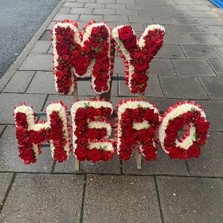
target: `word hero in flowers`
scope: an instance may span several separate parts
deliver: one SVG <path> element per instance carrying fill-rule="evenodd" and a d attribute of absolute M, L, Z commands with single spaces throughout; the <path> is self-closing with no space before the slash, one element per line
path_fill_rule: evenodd
<path fill-rule="evenodd" d="M 101 100 L 91 100 L 77 101 L 72 105 L 71 110 L 72 130 L 69 126 L 66 106 L 61 102 L 49 104 L 46 110 L 47 121 L 36 122 L 33 108 L 24 104 L 15 108 L 14 113 L 14 118 L 16 126 L 16 137 L 18 142 L 19 156 L 23 159 L 25 164 L 35 163 L 39 154 L 41 153 L 41 144 L 49 141 L 53 159 L 59 162 L 67 160 L 72 149 L 76 158 L 81 161 L 87 160 L 95 162 L 100 161 L 107 161 L 113 158 L 114 153 L 117 153 L 121 160 L 129 160 L 135 149 L 144 156 L 145 160 L 155 160 L 157 157 L 157 144 L 159 143 L 165 152 L 172 158 L 187 159 L 199 156 L 201 147 L 206 143 L 209 126 L 205 113 L 201 106 L 191 101 L 180 102 L 170 107 L 161 115 L 156 107 L 149 102 L 138 99 L 123 100 L 117 105 L 117 109 L 113 111 L 112 103 Z M 112 125 L 109 120 L 113 113 L 115 117 L 115 125 L 113 123 L 115 134 L 114 140 L 110 138 L 112 130 Z M 184 130 L 183 136 L 179 136 L 180 130 Z M 73 142 L 71 146 L 71 134 Z"/>
<path fill-rule="evenodd" d="M 165 29 L 159 25 L 151 25 L 147 27 L 139 39 L 137 39 L 136 35 L 131 26 L 127 25 L 118 26 L 112 29 L 102 22 L 102 23 L 89 22 L 84 28 L 84 32 L 78 32 L 78 25 L 77 21 L 65 20 L 64 21 L 56 23 L 52 31 L 52 40 L 54 59 L 54 73 L 56 89 L 59 93 L 66 94 L 72 93 L 77 80 L 77 78 L 83 78 L 87 76 L 91 76 L 92 87 L 95 92 L 101 94 L 110 90 L 110 83 L 113 72 L 114 64 L 115 46 L 117 47 L 125 66 L 125 79 L 130 91 L 133 93 L 144 93 L 147 86 L 149 64 L 162 46 Z"/>

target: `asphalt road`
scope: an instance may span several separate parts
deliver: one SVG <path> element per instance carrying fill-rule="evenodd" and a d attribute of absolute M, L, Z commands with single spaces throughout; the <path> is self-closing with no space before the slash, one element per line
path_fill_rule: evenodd
<path fill-rule="evenodd" d="M 34 34 L 38 31 L 39 27 L 43 24 L 46 19 L 56 6 L 60 0 L 0 0 L 0 62 L 0 78 L 4 75 L 11 65 L 16 59 L 28 43 Z"/>

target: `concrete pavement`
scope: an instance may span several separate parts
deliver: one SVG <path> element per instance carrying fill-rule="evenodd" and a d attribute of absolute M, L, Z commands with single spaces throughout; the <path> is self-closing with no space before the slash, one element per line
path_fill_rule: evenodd
<path fill-rule="evenodd" d="M 219 10 L 207 0 L 63 0 L 55 9 L 13 65 L 0 81 L 0 199 L 1 207 L 0 222 L 15 223 L 63 222 L 68 223 L 80 222 L 89 223 L 107 222 L 116 223 L 134 222 L 169 223 L 186 223 L 190 222 L 199 223 L 223 223 L 223 217 L 223 117 L 223 21 Z M 134 159 L 122 163 L 117 157 L 110 162 L 94 164 L 86 162 L 81 163 L 81 169 L 79 173 L 74 173 L 73 156 L 67 161 L 63 163 L 54 163 L 48 148 L 43 149 L 43 153 L 35 165 L 25 166 L 18 156 L 14 124 L 12 115 L 14 106 L 19 105 L 22 101 L 34 106 L 34 111 L 41 111 L 51 102 L 62 100 L 69 106 L 72 102 L 72 96 L 66 96 L 58 95 L 55 90 L 52 72 L 52 52 L 49 31 L 56 20 L 61 20 L 66 18 L 77 20 L 80 28 L 90 20 L 94 19 L 98 22 L 103 20 L 113 27 L 117 25 L 127 23 L 133 26 L 137 33 L 141 33 L 149 24 L 158 23 L 166 28 L 165 44 L 151 64 L 149 86 L 146 92 L 146 98 L 156 105 L 161 110 L 165 110 L 174 103 L 181 100 L 193 100 L 202 105 L 211 124 L 208 143 L 204 146 L 201 157 L 189 161 L 171 160 L 160 148 L 157 162 L 143 162 L 141 170 L 137 170 Z M 132 97 L 124 83 L 114 81 L 112 87 L 112 101 L 114 105 L 124 97 Z M 94 95 L 89 82 L 79 82 L 79 94 L 81 98 L 88 98 Z M 117 56 L 115 60 L 115 75 L 123 75 L 124 68 L 121 59 Z"/>

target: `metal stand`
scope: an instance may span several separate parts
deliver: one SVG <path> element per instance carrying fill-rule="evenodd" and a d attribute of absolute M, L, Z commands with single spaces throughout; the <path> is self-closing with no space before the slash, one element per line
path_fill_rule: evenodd
<path fill-rule="evenodd" d="M 74 86 L 73 97 L 73 102 L 76 102 L 78 99 L 78 93 L 77 82 L 75 88 Z M 74 160 L 74 169 L 75 171 L 79 171 L 80 169 L 80 164 L 79 160 L 75 157 Z"/>

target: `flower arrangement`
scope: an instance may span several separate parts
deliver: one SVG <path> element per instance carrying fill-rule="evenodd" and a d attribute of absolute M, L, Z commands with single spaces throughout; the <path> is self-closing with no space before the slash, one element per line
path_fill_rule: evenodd
<path fill-rule="evenodd" d="M 113 42 L 111 36 L 111 29 L 104 23 L 96 23 L 93 21 L 89 22 L 84 28 L 84 33 L 79 32 L 77 22 L 69 20 L 65 20 L 57 23 L 54 27 L 52 33 L 53 37 L 52 40 L 54 59 L 54 73 L 56 89 L 59 93 L 66 94 L 72 93 L 78 76 L 80 78 L 92 75 L 92 87 L 96 93 L 101 94 L 110 90 L 110 83 L 114 65 L 114 51 Z"/>
<path fill-rule="evenodd" d="M 141 153 L 142 153 L 146 160 L 155 160 L 157 157 L 157 152 L 155 140 L 155 134 L 159 127 L 160 121 L 161 121 L 158 109 L 155 106 L 148 102 L 137 99 L 132 99 L 128 100 L 122 100 L 117 106 L 117 113 L 118 117 L 117 122 L 118 123 L 116 131 L 117 151 L 118 154 L 121 159 L 125 160 L 129 160 L 135 148 Z"/>
<path fill-rule="evenodd" d="M 185 101 L 187 102 L 180 102 L 169 108 L 163 115 L 162 119 L 163 119 L 159 129 L 159 139 L 162 147 L 167 154 L 172 158 L 177 158 L 186 160 L 192 157 L 198 157 L 200 154 L 200 147 L 206 143 L 207 137 L 207 132 L 209 128 L 209 124 L 206 119 L 206 116 L 203 109 L 198 105 L 194 102 Z M 178 132 L 184 128 L 185 126 L 186 130 L 182 137 L 178 137 Z"/>
<path fill-rule="evenodd" d="M 73 132 L 73 143 L 74 153 L 77 159 L 81 161 L 87 160 L 95 162 L 102 160 L 107 161 L 113 158 L 113 155 L 115 151 L 113 144 L 114 142 L 108 138 L 111 134 L 112 128 L 110 123 L 108 119 L 112 114 L 113 111 L 111 102 L 96 100 L 92 100 L 86 101 L 79 101 L 73 104 L 71 109 Z"/>
<path fill-rule="evenodd" d="M 200 147 L 206 143 L 209 124 L 203 109 L 197 103 L 187 101 L 178 103 L 170 107 L 161 117 L 157 108 L 149 102 L 137 99 L 122 100 L 117 106 L 117 115 L 115 129 L 115 140 L 109 138 L 113 129 L 109 120 L 113 112 L 112 103 L 101 100 L 91 99 L 76 102 L 71 106 L 73 148 L 73 152 L 76 158 L 81 161 L 87 160 L 93 162 L 110 160 L 116 152 L 122 160 L 129 160 L 135 148 L 148 160 L 155 160 L 157 156 L 156 142 L 160 142 L 163 149 L 171 158 L 187 159 L 200 156 Z M 76 83 L 77 79 L 92 75 L 92 88 L 99 94 L 109 91 L 114 62 L 114 41 L 117 46 L 125 65 L 125 77 L 127 85 L 132 93 L 144 94 L 147 85 L 149 64 L 163 44 L 163 39 L 165 32 L 164 27 L 157 25 L 152 25 L 147 27 L 138 41 L 131 26 L 126 25 L 118 26 L 112 30 L 104 23 L 89 22 L 84 28 L 84 33 L 79 32 L 77 22 L 65 20 L 56 24 L 53 29 L 54 73 L 56 88 L 59 93 L 68 94 L 72 92 Z M 67 159 L 71 150 L 70 137 L 66 107 L 63 102 L 50 104 L 46 109 L 47 121 L 37 122 L 32 108 L 23 104 L 14 109 L 14 118 L 16 126 L 16 134 L 19 150 L 19 156 L 23 159 L 25 164 L 35 163 L 41 151 L 41 144 L 49 141 L 53 157 L 56 161 L 61 162 Z M 179 137 L 179 132 L 186 129 L 184 135 Z"/>
<path fill-rule="evenodd" d="M 144 93 L 147 85 L 148 76 L 146 74 L 149 68 L 149 64 L 153 58 L 157 53 L 163 44 L 163 39 L 165 32 L 164 26 L 156 25 L 151 25 L 147 27 L 139 40 L 138 41 L 134 31 L 131 26 L 127 25 L 121 25 L 113 29 L 112 35 L 116 43 L 122 58 L 123 58 L 125 66 L 125 76 L 126 82 L 130 90 L 133 94 L 137 93 L 141 94 Z"/>
<path fill-rule="evenodd" d="M 34 113 L 32 107 L 28 106 L 24 104 L 15 108 L 14 113 L 14 117 L 16 125 L 16 136 L 18 144 L 19 150 L 19 156 L 23 159 L 25 164 L 35 163 L 39 154 L 41 154 L 41 144 L 44 142 L 50 142 L 50 147 L 52 152 L 52 156 L 56 161 L 61 162 L 67 159 L 69 155 L 70 149 L 68 122 L 66 112 L 66 107 L 62 102 L 50 104 L 46 109 L 47 117 L 47 121 L 39 122 L 35 121 Z"/>

